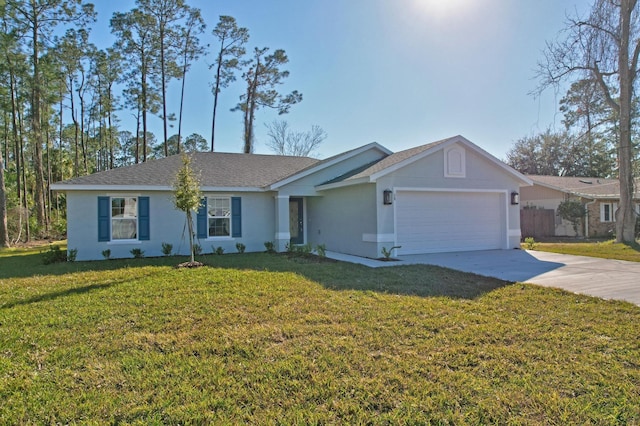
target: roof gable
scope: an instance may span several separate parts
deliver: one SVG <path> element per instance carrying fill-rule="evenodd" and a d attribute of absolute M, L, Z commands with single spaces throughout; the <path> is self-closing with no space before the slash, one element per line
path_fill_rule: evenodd
<path fill-rule="evenodd" d="M 531 185 L 532 183 L 530 179 L 513 169 L 462 136 L 459 135 L 416 147 L 394 153 L 362 170 L 352 173 L 346 174 L 340 179 L 335 179 L 323 185 L 341 186 L 366 182 L 374 182 L 380 178 L 430 155 L 437 151 L 445 149 L 454 144 L 459 143 L 472 150 L 516 179 L 525 185 Z"/>

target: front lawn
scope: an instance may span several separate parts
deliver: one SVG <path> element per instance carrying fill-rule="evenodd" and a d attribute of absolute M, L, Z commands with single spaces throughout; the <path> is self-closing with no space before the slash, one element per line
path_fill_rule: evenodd
<path fill-rule="evenodd" d="M 41 267 L 39 254 L 3 254 L 0 262 L 0 424 L 89 423 L 148 424 L 292 424 L 407 424 L 433 423 L 450 424 L 640 424 L 640 308 L 628 303 L 607 301 L 529 285 L 513 284 L 430 266 L 404 266 L 376 269 L 337 262 L 324 262 L 266 254 L 207 256 L 201 259 L 213 266 L 185 271 L 171 267 L 184 259 L 171 258 L 69 263 Z M 29 261 L 30 268 L 7 267 Z"/>
<path fill-rule="evenodd" d="M 535 250 L 566 254 L 612 259 L 640 262 L 640 244 L 627 244 L 617 243 L 613 240 L 605 241 L 588 241 L 574 240 L 576 241 L 552 242 L 535 242 Z M 522 244 L 522 248 L 528 248 L 526 244 Z"/>

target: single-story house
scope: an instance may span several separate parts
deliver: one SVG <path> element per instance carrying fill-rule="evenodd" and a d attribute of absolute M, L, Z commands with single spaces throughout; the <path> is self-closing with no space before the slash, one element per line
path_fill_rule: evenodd
<path fill-rule="evenodd" d="M 206 152 L 190 154 L 193 169 L 199 173 L 203 202 L 194 220 L 198 243 L 206 254 L 221 246 L 227 254 L 235 252 L 237 243 L 244 244 L 247 251 L 264 251 L 266 242 L 273 242 L 276 250 L 283 251 L 291 244 L 325 245 L 326 250 L 372 258 L 380 257 L 382 249 L 400 246 L 393 255 L 470 250 L 518 248 L 521 238 L 517 197 L 521 185 L 530 185 L 532 181 L 461 136 L 446 139 L 395 153 L 375 142 L 322 160 L 286 156 Z M 188 254 L 185 213 L 174 208 L 172 197 L 173 184 L 177 170 L 183 165 L 178 155 L 80 177 L 54 184 L 52 189 L 66 193 L 68 248 L 77 250 L 77 260 L 101 259 L 103 250 L 109 249 L 112 257 L 131 257 L 131 250 L 138 247 L 147 256 L 161 256 L 163 242 L 173 244 L 174 253 Z"/>
<path fill-rule="evenodd" d="M 620 198 L 620 188 L 618 179 L 595 178 L 589 177 L 570 177 L 527 175 L 534 185 L 521 188 L 520 197 L 520 205 L 522 210 L 534 210 L 525 213 L 535 213 L 535 210 L 548 210 L 548 216 L 553 222 L 546 233 L 551 235 L 538 235 L 542 236 L 574 236 L 605 237 L 611 236 L 615 229 L 615 214 Z M 570 199 L 579 200 L 586 208 L 586 217 L 576 233 L 570 222 L 557 215 L 559 203 Z M 531 234 L 539 231 L 526 229 L 530 226 L 524 214 L 521 219 L 523 237 L 535 236 Z M 638 188 L 638 181 L 635 186 L 635 192 L 634 196 L 636 212 L 640 213 L 640 192 Z"/>

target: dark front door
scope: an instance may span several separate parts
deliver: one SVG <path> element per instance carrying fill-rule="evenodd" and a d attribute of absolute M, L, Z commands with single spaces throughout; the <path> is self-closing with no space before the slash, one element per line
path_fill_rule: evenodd
<path fill-rule="evenodd" d="M 303 205 L 303 198 L 290 198 L 289 203 L 289 212 L 291 244 L 304 244 L 304 228 Z"/>

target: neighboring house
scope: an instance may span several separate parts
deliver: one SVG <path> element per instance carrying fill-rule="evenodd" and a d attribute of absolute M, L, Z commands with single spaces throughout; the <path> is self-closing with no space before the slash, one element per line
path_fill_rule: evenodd
<path fill-rule="evenodd" d="M 528 175 L 527 177 L 533 182 L 533 186 L 522 187 L 520 197 L 520 204 L 522 209 L 552 210 L 554 223 L 552 236 L 576 236 L 572 224 L 557 215 L 558 206 L 563 201 L 571 199 L 579 200 L 586 207 L 586 217 L 578 231 L 577 236 L 600 237 L 607 237 L 612 235 L 615 229 L 615 214 L 620 199 L 619 180 L 613 179 L 578 177 L 567 177 Z M 635 184 L 636 192 L 634 196 L 636 212 L 640 213 L 640 193 Z M 521 220 L 523 237 L 531 236 L 524 230 L 527 225 L 524 215 Z"/>
<path fill-rule="evenodd" d="M 288 244 L 325 245 L 327 250 L 373 258 L 380 257 L 382 248 L 401 246 L 394 255 L 470 250 L 519 248 L 520 237 L 519 208 L 515 199 L 521 185 L 531 185 L 530 180 L 461 136 L 455 137 L 395 153 L 374 142 L 324 160 L 296 157 L 208 152 L 191 154 L 192 166 L 199 174 L 204 199 L 196 218 L 197 239 L 204 253 L 210 253 L 214 247 L 223 247 L 226 253 L 236 252 L 236 243 L 243 243 L 248 251 L 265 251 L 264 242 L 272 241 L 278 251 L 285 251 Z M 148 256 L 160 256 L 163 242 L 173 244 L 174 252 L 188 254 L 185 214 L 173 207 L 172 185 L 176 172 L 182 165 L 180 155 L 80 177 L 52 185 L 52 189 L 66 193 L 69 249 L 78 249 L 77 260 L 102 259 L 102 250 L 109 249 L 112 257 L 131 257 L 130 249 L 139 248 Z"/>

